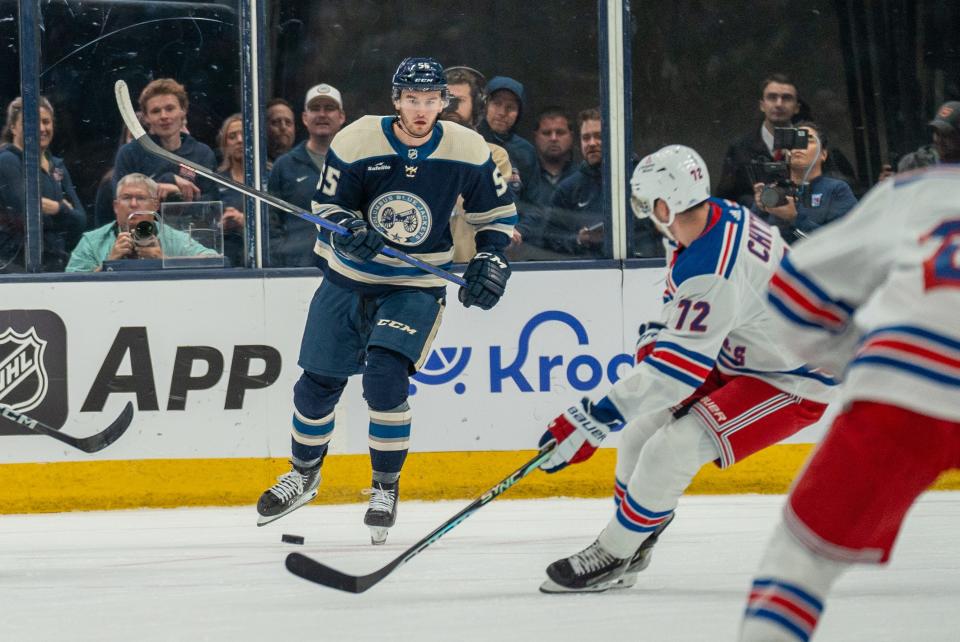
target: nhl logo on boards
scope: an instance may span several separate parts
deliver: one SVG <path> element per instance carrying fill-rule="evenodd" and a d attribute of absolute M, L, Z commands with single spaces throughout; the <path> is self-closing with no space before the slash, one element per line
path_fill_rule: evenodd
<path fill-rule="evenodd" d="M 370 204 L 368 219 L 373 227 L 381 234 L 395 243 L 408 246 L 415 246 L 423 243 L 429 234 L 432 227 L 432 216 L 429 208 L 424 201 L 412 193 L 400 191 L 394 191 L 383 194 Z"/>
<path fill-rule="evenodd" d="M 67 415 L 66 354 L 66 331 L 62 320 L 55 313 L 45 310 L 0 310 L 0 403 L 22 413 L 30 413 L 32 417 L 56 428 L 62 427 Z M 28 430 L 7 419 L 0 419 L 0 434 L 32 434 Z"/>
<path fill-rule="evenodd" d="M 0 402 L 16 411 L 27 412 L 36 408 L 46 395 L 48 388 L 48 376 L 42 360 L 48 342 L 39 337 L 34 327 L 23 333 L 19 333 L 9 326 L 0 336 Z"/>

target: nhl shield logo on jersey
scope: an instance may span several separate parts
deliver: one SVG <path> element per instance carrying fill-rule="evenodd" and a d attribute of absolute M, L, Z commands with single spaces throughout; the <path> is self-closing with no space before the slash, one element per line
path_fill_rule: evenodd
<path fill-rule="evenodd" d="M 384 194 L 372 202 L 369 211 L 369 220 L 374 229 L 390 240 L 401 245 L 414 246 L 421 244 L 429 235 L 432 225 L 432 218 L 430 210 L 426 203 L 416 195 L 408 192 L 396 191 Z"/>
<path fill-rule="evenodd" d="M 7 328 L 0 336 L 0 403 L 20 412 L 30 411 L 39 406 L 47 394 L 49 381 L 43 360 L 47 342 L 39 337 L 35 329 L 31 327 L 26 333 L 18 333 L 12 328 Z"/>

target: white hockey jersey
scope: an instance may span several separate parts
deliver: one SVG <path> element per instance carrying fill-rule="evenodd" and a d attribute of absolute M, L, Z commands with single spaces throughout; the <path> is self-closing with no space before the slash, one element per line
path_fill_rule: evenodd
<path fill-rule="evenodd" d="M 667 327 L 659 333 L 654 351 L 614 386 L 608 396 L 626 418 L 667 409 L 681 402 L 702 384 L 715 366 L 721 373 L 747 375 L 758 378 L 790 394 L 825 403 L 831 400 L 836 381 L 826 373 L 807 367 L 802 360 L 783 347 L 783 339 L 774 328 L 766 297 L 767 284 L 788 248 L 778 231 L 734 202 L 711 198 L 706 230 L 687 247 L 679 249 L 670 255 L 661 321 Z"/>
<path fill-rule="evenodd" d="M 769 299 L 792 347 L 808 359 L 838 372 L 846 371 L 841 400 L 869 400 L 887 403 L 946 420 L 960 421 L 960 165 L 944 165 L 899 176 L 878 185 L 843 219 L 811 235 L 794 250 L 770 283 Z"/>

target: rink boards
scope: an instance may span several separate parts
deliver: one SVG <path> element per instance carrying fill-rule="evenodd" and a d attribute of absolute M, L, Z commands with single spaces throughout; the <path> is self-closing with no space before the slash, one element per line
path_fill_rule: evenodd
<path fill-rule="evenodd" d="M 6 284 L 0 331 L 0 400 L 73 435 L 86 435 L 105 427 L 129 400 L 137 410 L 129 432 L 103 452 L 88 456 L 43 436 L 28 434 L 6 423 L 0 426 L 0 511 L 7 512 L 85 508 L 250 503 L 287 465 L 292 387 L 298 376 L 297 355 L 307 307 L 320 278 L 303 276 L 282 278 L 180 279 L 145 281 L 113 280 Z M 453 291 L 431 354 L 410 388 L 414 417 L 411 452 L 403 479 L 405 497 L 471 497 L 527 458 L 550 418 L 582 395 L 598 396 L 629 369 L 638 323 L 659 317 L 663 269 L 595 269 L 515 272 L 505 299 L 491 312 L 462 308 Z M 326 501 L 356 501 L 369 481 L 366 408 L 355 377 L 341 402 L 321 496 Z M 823 427 L 816 426 L 722 474 L 706 466 L 691 489 L 695 492 L 783 492 Z M 515 496 L 603 496 L 610 492 L 614 451 L 607 448 L 589 463 L 558 476 L 534 475 L 510 493 Z"/>

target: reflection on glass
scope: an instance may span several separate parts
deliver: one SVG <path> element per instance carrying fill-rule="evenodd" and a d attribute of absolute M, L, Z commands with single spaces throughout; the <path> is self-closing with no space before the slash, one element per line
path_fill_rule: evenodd
<path fill-rule="evenodd" d="M 137 97 L 152 80 L 168 78 L 184 87 L 182 97 L 177 90 L 155 92 L 152 112 L 142 114 L 146 126 L 157 141 L 178 154 L 190 157 L 191 149 L 206 148 L 207 165 L 213 170 L 219 162 L 212 150 L 223 118 L 240 110 L 239 43 L 236 2 L 140 2 L 132 3 L 43 3 L 44 28 L 41 32 L 41 85 L 58 111 L 55 152 L 63 156 L 75 180 L 78 197 L 88 213 L 84 225 L 89 231 L 114 224 L 116 178 L 112 174 L 118 150 L 129 140 L 114 103 L 113 84 L 118 79 L 125 80 Z M 162 200 L 220 198 L 215 186 L 195 192 L 189 187 L 190 177 L 175 176 L 169 168 L 144 157 L 137 157 L 123 171 L 140 171 L 158 180 Z"/>
<path fill-rule="evenodd" d="M 410 55 L 435 56 L 446 68 L 452 101 L 442 117 L 479 131 L 491 146 L 491 153 L 516 200 L 521 219 L 508 255 L 514 260 L 590 258 L 610 256 L 608 224 L 584 237 L 588 244 L 602 234 L 603 238 L 586 252 L 550 249 L 543 236 L 546 225 L 572 225 L 575 237 L 581 229 L 609 221 L 602 197 L 583 206 L 575 201 L 573 210 L 591 209 L 584 221 L 569 223 L 563 214 L 555 216 L 552 198 L 559 181 L 577 173 L 583 159 L 573 115 L 569 119 L 569 135 L 563 149 L 551 152 L 561 162 L 545 161 L 533 140 L 540 112 L 549 109 L 572 115 L 599 105 L 597 10 L 596 2 L 564 0 L 549 4 L 493 2 L 486 11 L 477 11 L 476 3 L 459 1 L 411 10 L 409 6 L 347 2 L 302 3 L 285 0 L 271 3 L 271 97 L 284 99 L 298 110 L 300 144 L 276 160 L 270 178 L 270 192 L 307 210 L 321 164 L 303 148 L 313 137 L 308 91 L 318 82 L 337 88 L 346 118 L 351 121 L 368 114 L 394 114 L 390 97 L 390 78 L 400 59 Z M 270 265 L 284 265 L 286 259 L 279 255 L 292 235 L 286 229 L 291 216 L 276 212 L 271 214 Z M 457 261 L 472 257 L 472 232 L 456 214 L 451 221 Z M 311 74 L 304 74 L 294 60 L 321 60 Z M 294 182 L 300 177 L 304 183 L 314 182 L 297 203 Z M 316 230 L 305 229 L 310 246 Z M 602 167 L 596 192 L 602 194 Z"/>
<path fill-rule="evenodd" d="M 928 124 L 942 103 L 960 97 L 960 34 L 950 26 L 960 21 L 960 4 L 934 1 L 919 11 L 913 3 L 840 3 L 816 0 L 804 4 L 803 19 L 783 21 L 782 12 L 792 7 L 787 2 L 743 2 L 734 9 L 683 0 L 672 4 L 635 4 L 631 7 L 634 149 L 642 156 L 670 143 L 685 143 L 697 149 L 708 164 L 715 194 L 750 206 L 795 239 L 836 217 L 834 203 L 861 197 L 872 185 L 896 172 L 900 159 L 907 156 L 909 166 L 929 164 L 936 156 Z M 816 123 L 814 129 L 827 141 L 821 176 L 806 189 L 795 175 L 788 151 L 774 146 L 775 127 L 793 127 L 804 121 Z M 763 186 L 790 190 L 802 187 L 797 203 L 757 207 L 755 197 Z"/>

